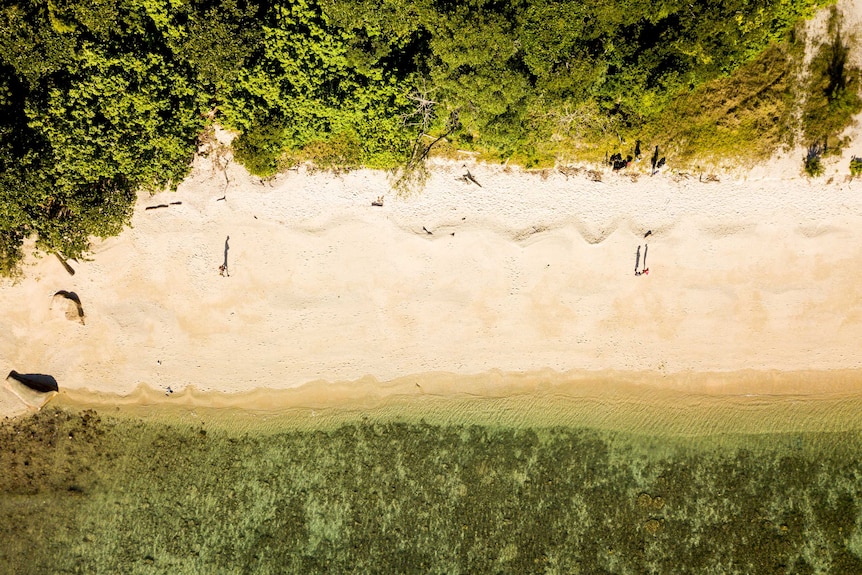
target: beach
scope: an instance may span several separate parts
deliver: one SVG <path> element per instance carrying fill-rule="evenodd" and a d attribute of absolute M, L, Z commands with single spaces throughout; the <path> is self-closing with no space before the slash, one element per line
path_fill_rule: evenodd
<path fill-rule="evenodd" d="M 457 393 L 499 395 L 493 382 L 534 374 L 550 386 L 613 374 L 633 379 L 647 395 L 658 389 L 732 396 L 806 394 L 805 381 L 790 384 L 769 374 L 815 373 L 812 394 L 858 395 L 862 362 L 857 351 L 862 329 L 859 262 L 862 258 L 862 181 L 850 179 L 846 161 L 830 163 L 826 175 L 814 180 L 801 175 L 797 150 L 768 166 L 734 173 L 665 171 L 651 176 L 647 165 L 591 174 L 587 168 L 532 171 L 462 160 L 433 161 L 427 186 L 400 198 L 391 191 L 391 174 L 362 169 L 338 174 L 299 167 L 266 182 L 248 175 L 222 147 L 197 156 L 192 175 L 174 192 L 140 195 L 130 228 L 117 237 L 95 242 L 90 260 L 71 263 L 74 277 L 52 256 L 28 259 L 22 279 L 0 286 L 6 328 L 0 334 L 0 369 L 54 375 L 61 390 L 119 399 L 142 387 L 174 401 L 188 388 L 199 394 L 295 389 L 314 382 L 315 389 L 353 390 L 352 401 L 378 396 L 387 383 L 406 378 L 458 380 Z M 71 320 L 53 297 L 59 289 L 79 295 L 85 320 Z M 2 408 L 9 415 L 28 409 L 6 387 Z M 762 373 L 763 377 L 734 377 L 737 372 Z M 468 169 L 479 185 L 462 178 Z M 226 260 L 228 276 L 218 273 Z"/>
<path fill-rule="evenodd" d="M 667 430 L 718 432 L 716 401 L 737 413 L 755 413 L 747 429 L 816 430 L 859 428 L 853 408 L 862 388 L 862 282 L 862 180 L 849 177 L 849 159 L 861 154 L 859 117 L 843 132 L 840 152 L 825 159 L 825 174 L 813 179 L 801 172 L 806 149 L 802 144 L 756 166 L 707 166 L 684 170 L 672 164 L 652 175 L 648 155 L 617 173 L 607 165 L 575 164 L 540 170 L 477 162 L 469 152 L 452 159 L 430 159 L 426 185 L 396 195 L 392 173 L 364 169 L 335 172 L 300 166 L 265 181 L 251 176 L 231 157 L 231 134 L 218 128 L 202 141 L 190 175 L 174 192 L 140 193 L 130 227 L 117 237 L 95 241 L 90 259 L 70 263 L 74 276 L 51 254 L 27 258 L 21 278 L 0 282 L 3 328 L 0 332 L 0 370 L 52 375 L 60 385 L 59 404 L 148 411 L 152 405 L 185 409 L 226 406 L 248 411 L 317 413 L 321 409 L 370 410 L 432 398 L 443 415 L 461 399 L 511 401 L 523 407 L 544 402 L 572 407 L 531 409 L 595 426 L 654 429 L 638 417 L 661 423 L 665 407 L 688 406 Z M 0 392 L 0 415 L 33 412 L 43 400 L 8 380 Z M 829 28 L 830 10 L 821 10 L 806 26 L 808 61 Z M 846 30 L 859 30 L 862 20 L 858 0 L 842 0 L 838 5 Z M 78 296 L 84 317 L 58 296 L 59 291 Z M 789 417 L 792 407 L 806 404 L 819 416 Z M 862 66 L 862 54 L 853 43 L 847 64 Z M 757 405 L 773 405 L 774 416 L 758 415 Z M 624 405 L 650 406 L 623 417 Z"/>

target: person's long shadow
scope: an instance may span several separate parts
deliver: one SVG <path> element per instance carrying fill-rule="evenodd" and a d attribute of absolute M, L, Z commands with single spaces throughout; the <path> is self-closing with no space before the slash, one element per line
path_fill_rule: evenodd
<path fill-rule="evenodd" d="M 224 250 L 224 264 L 223 262 L 224 269 L 226 274 L 229 275 L 228 270 L 228 252 L 230 248 L 229 247 L 229 236 L 227 236 L 225 241 Z"/>

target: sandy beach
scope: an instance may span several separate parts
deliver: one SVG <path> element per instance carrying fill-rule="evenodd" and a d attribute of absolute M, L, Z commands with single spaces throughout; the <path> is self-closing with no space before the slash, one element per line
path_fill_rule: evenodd
<path fill-rule="evenodd" d="M 585 374 L 609 371 L 641 373 L 648 385 L 720 390 L 733 382 L 688 377 L 704 373 L 861 370 L 858 340 L 862 333 L 862 182 L 849 179 L 846 162 L 832 164 L 826 176 L 812 180 L 801 176 L 794 155 L 744 176 L 724 174 L 712 182 L 703 174 L 604 172 L 599 183 L 586 173 L 528 172 L 472 162 L 436 162 L 426 189 L 404 198 L 392 195 L 387 173 L 363 170 L 337 175 L 300 169 L 263 183 L 232 162 L 224 170 L 213 155 L 197 158 L 192 176 L 176 192 L 140 197 L 130 230 L 95 246 L 90 261 L 70 262 L 76 273 L 71 277 L 53 256 L 30 260 L 19 282 L 0 287 L 5 329 L 0 334 L 0 369 L 54 375 L 62 388 L 127 395 L 142 385 L 156 390 L 241 392 L 259 388 L 288 389 L 312 382 L 388 381 L 418 374 L 476 375 L 488 372 Z M 53 296 L 59 289 L 78 294 L 85 313 L 84 322 L 70 319 Z M 835 392 L 856 393 L 862 377 L 842 377 Z M 7 395 L 2 405 L 7 414 L 23 408 Z M 219 275 L 228 236 L 228 278 Z M 460 178 L 468 168 L 482 187 Z M 371 206 L 383 194 L 384 206 Z"/>

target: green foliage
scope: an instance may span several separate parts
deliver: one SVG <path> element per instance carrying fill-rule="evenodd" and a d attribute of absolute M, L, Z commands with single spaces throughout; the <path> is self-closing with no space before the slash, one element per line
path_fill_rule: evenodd
<path fill-rule="evenodd" d="M 832 28 L 830 41 L 821 44 L 810 66 L 806 98 L 802 117 L 804 137 L 808 140 L 822 140 L 839 134 L 855 114 L 862 110 L 862 99 L 859 95 L 861 71 L 847 66 L 848 46 L 840 31 L 840 24 L 837 20 L 837 13 L 833 12 Z"/>
<path fill-rule="evenodd" d="M 407 107 L 407 98 L 392 76 L 398 71 L 388 70 L 367 59 L 361 67 L 353 66 L 357 52 L 350 47 L 351 32 L 330 25 L 327 16 L 313 3 L 287 3 L 272 8 L 265 16 L 260 51 L 242 72 L 221 109 L 225 123 L 246 133 L 249 137 L 238 142 L 244 149 L 241 155 L 259 173 L 274 169 L 281 150 L 289 152 L 296 161 L 306 160 L 325 166 L 335 165 L 342 157 L 349 166 L 389 167 L 400 161 L 407 139 L 400 116 Z M 280 143 L 275 140 L 276 132 L 269 125 L 278 125 Z M 258 160 L 252 157 L 259 151 L 262 155 Z M 351 150 L 344 149 L 349 141 Z"/>
<path fill-rule="evenodd" d="M 822 163 L 821 157 L 825 151 L 825 147 L 818 144 L 812 144 L 808 149 L 804 162 L 804 172 L 810 177 L 819 177 L 824 173 L 825 169 Z"/>
<path fill-rule="evenodd" d="M 44 11 L 34 2 L 2 8 L 2 18 L 9 33 L 0 38 L 0 67 L 8 72 L 3 91 L 7 93 L 0 132 L 0 164 L 6 167 L 0 180 L 1 273 L 13 273 L 22 254 L 20 241 L 35 234 L 37 247 L 76 258 L 87 251 L 91 237 L 107 237 L 119 233 L 130 217 L 137 190 L 175 187 L 187 173 L 197 136 L 203 126 L 197 89 L 188 73 L 188 68 L 167 50 L 161 32 L 171 26 L 166 4 L 159 1 L 107 0 L 93 4 L 55 0 Z"/>
<path fill-rule="evenodd" d="M 851 176 L 855 177 L 856 176 L 862 175 L 862 158 L 861 158 L 855 156 L 851 159 L 849 167 Z"/>
<path fill-rule="evenodd" d="M 273 123 L 265 123 L 260 126 L 246 131 L 234 140 L 233 145 L 235 158 L 246 167 L 251 174 L 261 177 L 270 177 L 278 172 L 283 152 L 284 128 Z"/>
<path fill-rule="evenodd" d="M 98 182 L 119 177 L 150 189 L 157 189 L 166 185 L 176 186 L 185 174 L 191 157 L 190 143 L 194 142 L 202 124 L 198 118 L 194 91 L 182 76 L 175 73 L 159 54 L 109 56 L 84 43 L 75 62 L 66 69 L 68 87 L 48 89 L 45 102 L 31 103 L 27 111 L 30 127 L 38 131 L 51 148 L 57 187 L 88 186 Z M 131 146 L 128 140 L 133 137 L 137 140 Z"/>
<path fill-rule="evenodd" d="M 291 164 L 307 162 L 322 168 L 396 168 L 415 163 L 416 142 L 439 141 L 434 151 L 473 149 L 481 159 L 538 167 L 573 158 L 600 159 L 606 151 L 640 139 L 647 145 L 660 144 L 679 163 L 716 159 L 758 159 L 791 142 L 796 131 L 812 142 L 835 137 L 862 106 L 858 93 L 859 71 L 848 68 L 847 47 L 837 22 L 812 64 L 807 87 L 794 86 L 801 59 L 801 44 L 791 33 L 796 22 L 830 0 L 720 0 L 704 3 L 635 0 L 623 7 L 605 0 L 416 0 L 98 0 L 94 2 L 23 0 L 0 8 L 0 163 L 5 169 L 0 181 L 0 273 L 11 273 L 22 254 L 21 241 L 35 234 L 39 248 L 73 257 L 87 251 L 90 237 L 116 234 L 129 219 L 136 192 L 175 186 L 187 173 L 199 134 L 210 118 L 241 133 L 235 141 L 236 157 L 254 174 L 266 177 Z M 415 121 L 420 91 L 428 106 L 420 124 Z M 422 184 L 420 172 L 398 180 L 409 187 Z M 453 113 L 459 119 L 457 131 L 448 128 Z"/>
<path fill-rule="evenodd" d="M 224 0 L 217 3 L 206 0 L 196 0 L 187 2 L 163 4 L 164 8 L 173 11 L 173 24 L 166 27 L 166 42 L 177 58 L 192 68 L 198 89 L 211 98 L 210 103 L 215 106 L 224 102 L 224 94 L 229 91 L 255 53 L 264 35 L 263 27 L 257 23 L 264 13 L 265 3 L 245 2 L 234 0 Z"/>
<path fill-rule="evenodd" d="M 824 173 L 824 169 L 821 158 L 818 154 L 814 156 L 806 156 L 804 164 L 804 170 L 807 175 L 811 177 L 819 177 Z"/>
<path fill-rule="evenodd" d="M 764 53 L 728 76 L 716 79 L 674 99 L 661 114 L 647 121 L 639 133 L 645 140 L 658 142 L 672 154 L 676 162 L 710 161 L 747 162 L 767 159 L 775 150 L 792 142 L 795 129 L 794 119 L 795 81 L 803 46 L 784 43 L 771 45 Z"/>
<path fill-rule="evenodd" d="M 859 467 L 860 434 L 766 434 L 738 437 L 732 445 L 671 437 L 655 437 L 569 428 L 521 428 L 415 423 L 351 423 L 329 430 L 269 429 L 268 433 L 205 431 L 203 425 L 187 426 L 104 419 L 94 412 L 75 414 L 47 409 L 32 418 L 0 424 L 0 537 L 0 571 L 20 573 L 375 573 L 667 573 L 702 574 L 795 572 L 862 573 L 858 542 L 862 532 L 862 478 Z"/>

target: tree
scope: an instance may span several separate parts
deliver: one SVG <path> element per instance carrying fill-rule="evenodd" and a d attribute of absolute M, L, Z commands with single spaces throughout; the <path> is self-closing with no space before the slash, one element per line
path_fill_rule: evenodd
<path fill-rule="evenodd" d="M 131 216 L 136 190 L 176 186 L 186 174 L 203 121 L 199 112 L 198 93 L 186 74 L 187 69 L 167 50 L 157 25 L 159 2 L 101 1 L 89 7 L 75 2 L 30 3 L 4 8 L 3 21 L 10 32 L 0 40 L 0 68 L 7 72 L 4 91 L 14 95 L 6 100 L 0 139 L 0 162 L 4 165 L 0 182 L 0 264 L 8 274 L 22 255 L 20 245 L 24 238 L 35 233 L 39 248 L 77 258 L 88 250 L 90 236 L 107 237 L 119 233 Z"/>

